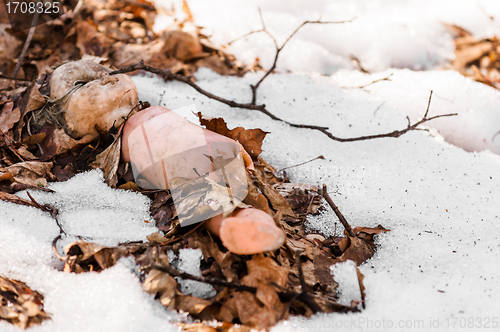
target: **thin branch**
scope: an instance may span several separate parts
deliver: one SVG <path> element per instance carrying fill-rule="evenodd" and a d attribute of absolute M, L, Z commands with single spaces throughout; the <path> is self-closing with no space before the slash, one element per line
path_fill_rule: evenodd
<path fill-rule="evenodd" d="M 280 47 L 278 47 L 276 40 L 265 28 L 263 29 L 266 34 L 271 37 L 275 44 L 276 48 L 276 52 L 275 57 L 273 63 L 271 67 L 265 74 L 255 85 L 251 85 L 252 93 L 252 100 L 251 104 L 255 105 L 257 96 L 257 90 L 261 83 L 273 72 L 276 67 L 280 52 L 281 52 L 286 45 L 297 32 L 304 26 L 308 24 L 339 24 L 348 23 L 352 22 L 355 18 L 345 21 L 322 21 L 318 20 L 314 21 L 305 21 L 296 28 Z"/>
<path fill-rule="evenodd" d="M 209 277 L 200 276 L 196 276 L 183 271 L 178 270 L 166 264 L 159 265 L 155 264 L 144 268 L 147 269 L 155 269 L 168 274 L 174 277 L 178 277 L 185 280 L 191 280 L 209 284 L 214 285 L 237 289 L 249 292 L 256 295 L 257 289 L 258 288 L 240 284 L 226 281 Z"/>
<path fill-rule="evenodd" d="M 347 87 L 343 86 L 340 88 L 347 89 L 362 89 L 375 83 L 383 81 L 391 81 L 390 77 L 391 77 L 395 74 L 393 73 L 392 73 L 386 77 L 378 79 L 364 85 L 359 86 Z"/>
<path fill-rule="evenodd" d="M 21 67 L 23 61 L 31 42 L 35 29 L 38 18 L 39 12 L 35 10 L 35 13 L 33 17 L 31 26 L 26 40 L 22 51 L 18 59 L 18 61 L 13 72 L 12 77 L 15 79 Z"/>
<path fill-rule="evenodd" d="M 66 258 L 61 256 L 58 251 L 57 248 L 57 242 L 61 239 L 63 235 L 67 235 L 67 234 L 58 220 L 57 216 L 58 214 L 58 209 L 49 204 L 40 205 L 31 195 L 27 190 L 27 194 L 35 206 L 42 210 L 42 211 L 49 212 L 54 220 L 59 229 L 59 234 L 54 239 L 52 243 L 52 248 L 57 258 L 65 262 Z"/>
<path fill-rule="evenodd" d="M 322 196 L 323 196 L 334 212 L 340 221 L 343 225 L 346 231 L 349 235 L 351 237 L 355 237 L 355 235 L 351 227 L 332 200 L 327 191 L 327 187 L 326 184 L 323 184 Z"/>
<path fill-rule="evenodd" d="M 198 92 L 211 99 L 213 99 L 232 107 L 258 111 L 268 116 L 273 120 L 285 123 L 292 127 L 297 128 L 316 130 L 321 132 L 333 140 L 340 142 L 351 142 L 371 139 L 392 137 L 396 138 L 412 130 L 418 130 L 416 127 L 424 123 L 437 118 L 453 116 L 457 115 L 457 113 L 444 114 L 435 116 L 427 119 L 428 108 L 423 119 L 412 125 L 408 124 L 407 128 L 400 130 L 396 130 L 389 133 L 348 138 L 342 138 L 335 136 L 328 131 L 329 128 L 320 126 L 301 124 L 297 124 L 289 122 L 278 117 L 271 113 L 266 109 L 265 104 L 259 105 L 255 105 L 250 103 L 244 104 L 240 103 L 217 96 L 201 88 L 188 77 L 174 73 L 169 70 L 160 69 L 144 64 L 144 60 L 140 62 L 111 72 L 110 75 L 128 73 L 139 70 L 144 70 L 158 75 L 164 78 L 182 82 L 192 87 Z M 429 106 L 432 95 L 432 90 L 429 99 Z"/>
<path fill-rule="evenodd" d="M 263 32 L 267 32 L 260 7 L 258 7 L 259 15 L 261 20 L 262 26 L 263 27 L 259 30 L 257 30 L 251 31 L 227 43 L 229 45 L 230 45 L 236 41 L 246 37 L 253 34 Z M 274 41 L 275 45 L 277 45 L 276 41 L 271 35 L 271 37 Z"/>
<path fill-rule="evenodd" d="M 295 260 L 297 264 L 298 273 L 302 291 L 300 296 L 301 296 L 303 302 L 309 306 L 313 312 L 314 313 L 320 312 L 324 311 L 321 308 L 314 300 L 309 294 L 307 291 L 307 285 L 305 281 L 304 275 L 302 267 L 302 255 L 301 257 L 302 252 L 300 251 L 296 251 L 295 256 Z"/>
<path fill-rule="evenodd" d="M 155 269 L 168 274 L 174 277 L 178 277 L 185 280 L 191 280 L 209 284 L 219 286 L 227 287 L 249 292 L 253 294 L 257 294 L 257 288 L 250 286 L 209 277 L 200 276 L 196 276 L 183 271 L 178 270 L 166 264 L 153 264 L 141 269 L 144 270 L 148 270 Z M 309 295 L 303 291 L 302 293 L 290 292 L 276 292 L 281 299 L 285 299 L 292 300 L 297 299 L 305 304 L 315 312 L 322 312 L 321 308 L 316 303 Z M 344 311 L 356 311 L 356 309 L 338 304 L 339 308 Z"/>
<path fill-rule="evenodd" d="M 309 163 L 318 159 L 325 159 L 323 155 L 321 155 L 317 157 L 307 161 L 294 165 L 283 168 L 276 172 L 278 173 L 278 174 L 283 171 L 287 169 L 293 168 L 296 167 Z"/>

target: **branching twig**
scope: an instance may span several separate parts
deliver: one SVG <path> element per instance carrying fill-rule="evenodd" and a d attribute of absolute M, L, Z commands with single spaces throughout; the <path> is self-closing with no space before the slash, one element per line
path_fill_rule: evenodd
<path fill-rule="evenodd" d="M 262 15 L 261 9 L 262 8 L 258 7 L 259 15 L 261 20 L 262 26 L 263 27 L 259 30 L 257 30 L 251 31 L 241 36 L 234 39 L 227 43 L 229 45 L 230 45 L 236 41 L 246 37 L 253 34 L 261 32 L 266 32 L 266 29 L 264 21 Z M 276 44 L 276 41 L 275 42 Z"/>
<path fill-rule="evenodd" d="M 308 24 L 337 24 L 348 23 L 352 22 L 355 18 L 345 21 L 323 21 L 319 20 L 313 21 L 305 21 L 297 27 L 281 46 L 278 46 L 276 39 L 265 29 L 265 26 L 261 15 L 261 19 L 263 23 L 263 31 L 272 39 L 274 43 L 276 48 L 276 52 L 274 60 L 272 66 L 256 84 L 250 86 L 252 90 L 252 100 L 251 104 L 255 105 L 257 96 L 257 90 L 260 85 L 267 77 L 269 75 L 273 72 L 276 67 L 280 52 L 281 52 L 286 45 L 297 32 L 304 26 Z"/>
<path fill-rule="evenodd" d="M 351 237 L 355 237 L 355 235 L 352 229 L 349 224 L 341 213 L 338 208 L 334 203 L 327 191 L 327 187 L 326 184 L 323 184 L 322 196 L 323 196 L 343 225 L 346 231 L 349 235 Z"/>
<path fill-rule="evenodd" d="M 145 64 L 142 60 L 139 63 L 128 66 L 112 72 L 109 75 L 128 73 L 138 70 L 144 70 L 158 75 L 164 78 L 179 81 L 189 85 L 197 91 L 211 99 L 213 99 L 232 107 L 258 111 L 265 114 L 275 121 L 279 121 L 287 124 L 292 127 L 297 128 L 316 130 L 321 132 L 333 140 L 341 142 L 350 142 L 373 139 L 391 137 L 396 138 L 412 130 L 416 130 L 417 126 L 431 120 L 442 117 L 455 116 L 457 113 L 439 115 L 429 118 L 427 118 L 428 109 L 423 119 L 412 125 L 409 121 L 408 127 L 402 130 L 396 130 L 389 133 L 357 137 L 353 138 L 344 138 L 336 137 L 328 131 L 328 127 L 317 126 L 313 125 L 299 124 L 292 123 L 282 119 L 269 112 L 266 108 L 264 104 L 260 105 L 248 104 L 243 104 L 217 96 L 201 88 L 188 77 L 174 73 L 168 70 L 159 69 Z M 430 105 L 431 96 L 428 101 Z"/>

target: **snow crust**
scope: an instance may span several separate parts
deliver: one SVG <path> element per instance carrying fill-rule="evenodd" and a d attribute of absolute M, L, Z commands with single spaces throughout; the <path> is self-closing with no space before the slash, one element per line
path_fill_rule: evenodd
<path fill-rule="evenodd" d="M 343 20 L 357 17 L 351 24 L 305 27 L 285 48 L 278 64 L 279 74 L 269 76 L 259 89 L 257 103 L 265 103 L 270 112 L 290 122 L 326 126 L 337 137 L 351 137 L 388 132 L 407 127 L 407 114 L 414 122 L 424 115 L 430 89 L 435 90 L 429 115 L 458 112 L 458 117 L 439 119 L 428 124 L 429 132 L 411 132 L 397 139 L 389 138 L 351 143 L 336 142 L 317 131 L 293 128 L 254 111 L 233 109 L 203 97 L 188 86 L 151 77 L 134 77 L 141 99 L 175 109 L 194 104 L 204 115 L 223 116 L 230 127 L 260 128 L 271 133 L 265 138 L 263 158 L 278 169 L 323 155 L 325 159 L 287 170 L 292 181 L 313 184 L 326 183 L 333 199 L 353 227 L 382 225 L 392 231 L 378 237 L 379 248 L 375 256 L 360 268 L 365 277 L 366 309 L 356 314 L 321 314 L 308 319 L 293 318 L 274 327 L 271 331 L 362 331 L 462 329 L 476 330 L 499 321 L 498 302 L 500 295 L 500 245 L 499 236 L 500 156 L 489 151 L 498 152 L 500 137 L 490 141 L 499 123 L 499 92 L 452 72 L 435 70 L 418 72 L 409 70 L 434 69 L 452 56 L 452 40 L 439 22 L 454 23 L 472 31 L 479 38 L 499 33 L 500 1 L 425 1 L 407 0 L 341 1 L 206 1 L 192 0 L 188 2 L 198 24 L 207 27 L 215 43 L 226 42 L 252 30 L 261 29 L 257 6 L 261 7 L 267 27 L 280 44 L 304 19 Z M 100 273 L 68 274 L 59 271 L 61 264 L 52 251 L 51 242 L 60 232 L 50 216 L 39 210 L 0 201 L 0 275 L 22 280 L 45 295 L 45 308 L 53 317 L 30 331 L 172 331 L 178 329 L 172 324 L 179 316 L 165 309 L 141 288 L 133 262 L 123 259 L 115 266 Z M 157 229 L 143 220 L 150 220 L 147 199 L 137 194 L 107 188 L 98 170 L 79 175 L 64 183 L 50 184 L 56 193 L 30 192 L 40 204 L 50 203 L 59 209 L 59 219 L 69 233 L 97 243 L 112 245 L 125 241 L 142 240 Z M 251 93 L 249 85 L 257 82 L 263 73 L 251 73 L 242 78 L 221 76 L 202 68 L 196 75 L 199 85 L 215 94 L 241 102 L 250 102 Z M 228 50 L 247 63 L 259 56 L 264 67 L 268 68 L 274 55 L 272 42 L 262 33 L 235 42 Z M 331 212 L 327 211 L 322 216 L 308 219 L 308 228 L 328 235 L 341 234 L 342 229 Z M 353 300 L 347 283 L 353 267 L 347 263 L 334 268 L 342 288 L 341 301 Z M 366 69 L 383 72 L 366 75 L 353 70 L 350 54 L 357 57 Z M 363 85 L 392 73 L 391 81 L 382 81 L 361 89 L 341 88 Z M 187 251 L 180 261 L 193 262 L 199 253 Z M 18 331 L 8 323 L 0 321 L 0 331 Z M 199 271 L 199 265 L 182 262 L 183 268 Z M 77 237 L 69 237 L 60 242 L 58 249 L 70 242 Z M 194 114 L 182 113 L 196 124 Z"/>

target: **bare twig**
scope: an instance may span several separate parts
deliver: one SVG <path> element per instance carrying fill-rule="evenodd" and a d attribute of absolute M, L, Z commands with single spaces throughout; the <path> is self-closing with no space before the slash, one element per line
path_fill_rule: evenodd
<path fill-rule="evenodd" d="M 33 17 L 31 27 L 30 29 L 26 40 L 22 51 L 18 59 L 18 61 L 13 72 L 12 77 L 15 79 L 21 67 L 23 61 L 31 42 L 35 29 L 38 18 L 39 13 L 40 12 L 36 11 Z"/>
<path fill-rule="evenodd" d="M 350 55 L 350 57 L 351 61 L 355 62 L 357 67 L 358 67 L 360 71 L 364 73 L 369 73 L 367 74 L 371 73 L 363 67 L 360 60 L 355 56 L 354 55 Z"/>
<path fill-rule="evenodd" d="M 182 279 L 188 280 L 192 280 L 209 284 L 231 288 L 234 288 L 256 294 L 258 288 L 245 285 L 218 279 L 208 277 L 200 276 L 196 276 L 183 271 L 178 270 L 166 264 L 158 265 L 160 264 L 155 264 L 147 267 L 144 269 L 155 269 L 168 274 L 174 277 L 178 277 Z"/>
<path fill-rule="evenodd" d="M 320 312 L 324 311 L 321 308 L 314 300 L 309 294 L 307 291 L 307 286 L 305 280 L 303 271 L 302 266 L 302 255 L 301 257 L 302 252 L 300 251 L 296 251 L 295 256 L 295 262 L 296 262 L 302 291 L 300 297 L 301 297 L 303 302 L 309 306 L 313 312 L 314 313 Z"/>
<path fill-rule="evenodd" d="M 350 237 L 355 237 L 355 235 L 351 227 L 332 200 L 327 191 L 327 187 L 324 183 L 323 186 L 322 195 L 333 210 L 336 215 L 340 221 L 343 225 L 346 231 Z"/>
<path fill-rule="evenodd" d="M 211 99 L 213 99 L 232 107 L 258 111 L 270 117 L 271 119 L 285 123 L 292 127 L 297 128 L 316 130 L 321 132 L 333 140 L 341 142 L 351 142 L 371 139 L 392 137 L 395 138 L 399 137 L 409 131 L 413 130 L 417 130 L 417 126 L 431 120 L 442 117 L 454 116 L 458 113 L 445 114 L 439 115 L 429 118 L 427 116 L 432 95 L 432 90 L 429 99 L 429 104 L 426 112 L 424 118 L 412 125 L 408 119 L 409 122 L 407 128 L 400 130 L 396 130 L 389 133 L 348 138 L 344 138 L 336 137 L 328 131 L 329 127 L 314 126 L 316 125 L 297 124 L 289 122 L 278 117 L 271 113 L 266 109 L 265 104 L 260 105 L 248 104 L 243 104 L 217 96 L 205 90 L 200 87 L 188 77 L 174 73 L 168 70 L 159 69 L 148 65 L 145 65 L 143 61 L 111 72 L 110 75 L 129 73 L 138 70 L 144 70 L 158 75 L 164 78 L 179 81 L 189 85 L 190 86 L 200 93 Z"/>
<path fill-rule="evenodd" d="M 312 159 L 305 162 L 304 162 L 294 165 L 283 168 L 276 172 L 278 173 L 278 174 L 283 171 L 287 169 L 296 167 L 309 163 L 318 159 L 325 159 L 323 155 L 321 155 L 317 157 Z"/>
<path fill-rule="evenodd" d="M 227 287 L 249 292 L 253 294 L 257 294 L 257 288 L 237 283 L 209 277 L 200 276 L 196 276 L 183 271 L 178 270 L 167 264 L 152 264 L 141 269 L 148 270 L 155 269 L 168 274 L 172 276 L 187 280 L 192 280 L 213 285 Z M 305 304 L 313 310 L 313 312 L 322 312 L 321 308 L 317 304 L 309 295 L 308 293 L 300 293 L 283 291 L 285 292 L 277 292 L 280 299 L 293 300 L 297 299 Z M 340 310 L 349 311 L 356 311 L 356 309 L 337 304 Z"/>
<path fill-rule="evenodd" d="M 55 238 L 54 239 L 52 243 L 52 248 L 57 258 L 62 261 L 65 261 L 67 258 L 60 255 L 57 249 L 57 243 L 62 237 L 62 235 L 60 234 Z"/>
<path fill-rule="evenodd" d="M 496 136 L 500 134 L 500 131 L 497 132 L 497 134 L 496 132 L 492 138 L 492 141 L 494 141 L 496 137 Z"/>
<path fill-rule="evenodd" d="M 59 234 L 54 239 L 52 243 L 52 248 L 57 258 L 61 260 L 65 262 L 66 258 L 61 256 L 58 251 L 57 248 L 57 242 L 61 239 L 63 235 L 67 235 L 67 234 L 58 220 L 57 216 L 58 214 L 58 209 L 49 204 L 40 205 L 31 195 L 27 190 L 27 194 L 36 207 L 37 207 L 43 211 L 48 212 L 50 213 L 52 217 L 55 221 L 59 229 Z"/>
<path fill-rule="evenodd" d="M 293 36 L 304 26 L 308 24 L 340 24 L 352 22 L 355 18 L 345 21 L 323 21 L 319 20 L 313 21 L 305 21 L 297 27 L 281 46 L 278 46 L 275 38 L 265 29 L 265 26 L 263 22 L 263 31 L 272 39 L 274 43 L 276 48 L 276 52 L 274 60 L 272 66 L 256 84 L 250 86 L 252 90 L 252 100 L 251 104 L 255 105 L 257 97 L 257 90 L 261 83 L 273 72 L 276 67 L 279 56 L 280 53 Z"/>
<path fill-rule="evenodd" d="M 359 86 L 347 87 L 343 86 L 340 88 L 347 89 L 362 89 L 375 83 L 383 81 L 391 81 L 390 76 L 391 78 L 394 74 L 395 73 L 391 73 L 391 74 L 383 78 L 378 79 L 364 85 Z"/>
<path fill-rule="evenodd" d="M 262 15 L 261 9 L 259 6 L 258 9 L 262 25 L 262 29 L 258 30 L 251 31 L 241 36 L 236 38 L 226 44 L 230 45 L 236 41 L 246 37 L 253 34 L 261 32 L 266 32 L 265 22 L 264 21 Z M 275 43 L 276 45 L 276 40 Z"/>

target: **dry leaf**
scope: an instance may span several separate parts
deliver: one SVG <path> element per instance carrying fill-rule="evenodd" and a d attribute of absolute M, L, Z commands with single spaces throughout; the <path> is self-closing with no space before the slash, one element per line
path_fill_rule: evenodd
<path fill-rule="evenodd" d="M 2 110 L 0 114 L 0 131 L 4 133 L 5 133 L 11 129 L 14 125 L 16 123 L 20 120 L 21 114 L 20 109 L 17 107 L 13 110 L 14 103 L 10 101 L 5 104 L 4 105 Z"/>
<path fill-rule="evenodd" d="M 374 236 L 381 233 L 389 232 L 391 230 L 385 229 L 383 226 L 379 225 L 378 226 L 374 228 L 362 227 L 355 227 L 353 230 L 354 234 L 359 238 L 363 239 L 364 240 L 375 250 Z"/>
<path fill-rule="evenodd" d="M 166 307 L 172 308 L 175 304 L 174 298 L 175 300 L 177 286 L 177 282 L 172 276 L 157 270 L 153 269 L 149 271 L 149 272 L 146 278 L 143 283 L 143 289 L 149 293 L 154 294 L 162 304 Z"/>
<path fill-rule="evenodd" d="M 31 289 L 24 282 L 6 278 L 0 276 L 0 319 L 6 320 L 17 327 L 22 329 L 39 324 L 45 319 L 49 319 L 49 315 L 44 311 L 43 304 L 43 295 L 36 291 Z"/>
<path fill-rule="evenodd" d="M 272 259 L 259 254 L 254 256 L 246 263 L 248 273 L 241 280 L 242 284 L 258 288 L 255 295 L 248 292 L 243 292 L 235 290 L 231 290 L 229 295 L 219 311 L 218 318 L 230 321 L 236 317 L 244 324 L 259 329 L 268 328 L 274 325 L 282 314 L 285 308 L 285 304 L 281 302 L 275 288 L 271 285 L 276 285 L 284 288 L 288 280 L 288 269 L 280 266 Z"/>
<path fill-rule="evenodd" d="M 104 179 L 107 184 L 112 187 L 115 187 L 118 180 L 117 177 L 117 172 L 119 164 L 121 151 L 121 136 L 116 138 L 114 142 L 107 148 L 103 152 L 96 156 L 96 160 L 89 165 L 94 168 L 99 168 L 103 171 L 104 175 Z"/>
<path fill-rule="evenodd" d="M 26 161 L 27 162 L 22 162 L 9 166 L 5 168 L 0 168 L 0 172 L 10 172 L 13 176 L 16 182 L 36 187 L 46 187 L 48 181 L 55 181 L 55 176 L 50 172 L 53 166 L 53 162 L 48 162 Z"/>
<path fill-rule="evenodd" d="M 206 127 L 206 129 L 210 130 L 235 140 L 239 142 L 255 161 L 262 151 L 262 143 L 268 132 L 265 132 L 260 129 L 245 129 L 241 127 L 237 127 L 231 130 L 227 129 L 227 124 L 223 118 L 214 118 L 204 117 L 200 111 L 197 114 L 199 118 L 200 124 Z"/>
<path fill-rule="evenodd" d="M 43 97 L 36 86 L 32 86 L 29 97 L 28 102 L 24 110 L 23 114 L 26 114 L 42 107 L 46 102 L 45 98 Z"/>

